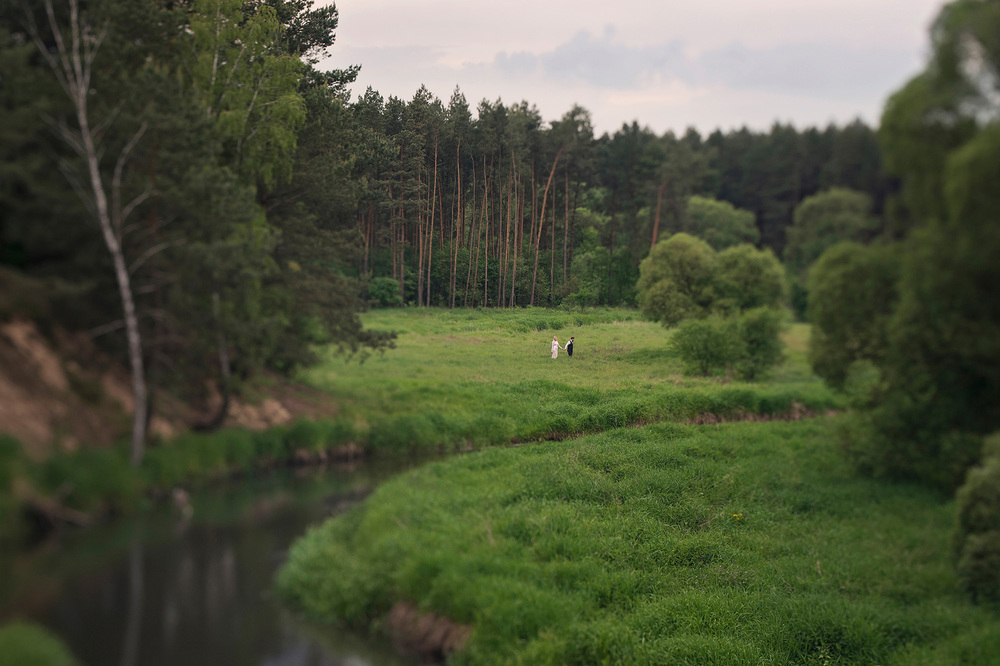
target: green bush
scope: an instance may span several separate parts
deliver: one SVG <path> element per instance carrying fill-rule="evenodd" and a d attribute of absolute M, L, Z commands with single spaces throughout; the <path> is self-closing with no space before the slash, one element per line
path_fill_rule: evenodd
<path fill-rule="evenodd" d="M 844 242 L 828 248 L 811 269 L 808 281 L 808 318 L 813 324 L 808 357 L 814 372 L 836 388 L 842 388 L 849 374 L 851 365 L 858 361 L 870 361 L 877 364 L 882 363 L 888 343 L 888 323 L 898 299 L 899 260 L 897 251 L 890 246 L 864 246 L 856 243 Z"/>
<path fill-rule="evenodd" d="M 707 375 L 733 371 L 742 379 L 755 380 L 783 359 L 783 349 L 780 334 L 782 327 L 781 312 L 767 308 L 757 308 L 736 316 L 728 317 L 714 316 L 699 320 L 686 320 L 679 325 L 671 341 L 673 349 L 681 358 L 687 374 Z"/>
<path fill-rule="evenodd" d="M 640 263 L 640 276 L 637 286 L 640 308 L 646 316 L 668 327 L 688 318 L 702 316 L 710 310 L 715 298 L 713 286 L 716 270 L 716 253 L 706 242 L 683 233 L 678 233 L 654 246 L 647 257 Z"/>
<path fill-rule="evenodd" d="M 739 333 L 734 319 L 716 316 L 703 319 L 689 319 L 681 322 L 671 340 L 672 347 L 682 360 L 686 374 L 708 375 L 723 372 L 733 365 L 743 354 Z"/>
<path fill-rule="evenodd" d="M 781 362 L 783 355 L 783 346 L 780 336 L 783 325 L 781 312 L 772 309 L 761 307 L 747 311 L 738 317 L 736 324 L 741 342 L 740 346 L 741 356 L 735 361 L 735 370 L 742 379 L 751 380 L 757 379 L 773 366 Z"/>
<path fill-rule="evenodd" d="M 39 626 L 24 622 L 15 622 L 0 628 L 0 666 L 71 666 L 77 663 L 68 649 L 54 634 Z"/>
<path fill-rule="evenodd" d="M 369 304 L 375 307 L 396 307 L 401 306 L 403 302 L 399 289 L 399 282 L 394 279 L 386 277 L 378 277 L 372 279 L 369 283 L 367 288 Z"/>
<path fill-rule="evenodd" d="M 957 493 L 958 517 L 955 538 L 956 570 L 963 589 L 978 601 L 1000 602 L 1000 436 L 994 436 L 987 444 L 987 454 L 981 465 L 970 470 L 965 483 Z"/>
<path fill-rule="evenodd" d="M 51 310 L 51 290 L 42 282 L 26 275 L 16 270 L 0 266 L 0 322 L 7 321 L 16 316 L 22 316 L 34 321 L 43 320 L 48 320 Z"/>

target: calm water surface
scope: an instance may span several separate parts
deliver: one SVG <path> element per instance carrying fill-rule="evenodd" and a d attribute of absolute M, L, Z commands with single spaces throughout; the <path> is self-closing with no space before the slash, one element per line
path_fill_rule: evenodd
<path fill-rule="evenodd" d="M 189 518 L 173 506 L 158 507 L 143 516 L 65 536 L 25 552 L 4 555 L 0 568 L 14 574 L 0 584 L 0 619 L 29 618 L 44 624 L 62 638 L 78 658 L 89 666 L 212 666 L 229 665 L 306 666 L 393 666 L 415 663 L 397 655 L 391 647 L 374 639 L 313 625 L 283 607 L 272 593 L 274 577 L 292 542 L 311 526 L 356 504 L 380 481 L 416 463 L 367 464 L 354 470 L 315 470 L 276 473 L 260 479 L 246 479 L 192 494 Z"/>

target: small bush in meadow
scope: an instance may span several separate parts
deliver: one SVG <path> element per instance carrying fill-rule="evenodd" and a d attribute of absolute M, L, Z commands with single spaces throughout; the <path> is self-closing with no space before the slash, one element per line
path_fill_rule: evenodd
<path fill-rule="evenodd" d="M 672 346 L 683 362 L 686 374 L 707 375 L 720 374 L 732 371 L 741 379 L 752 380 L 760 377 L 783 359 L 783 347 L 780 335 L 782 328 L 781 312 L 768 308 L 756 308 L 740 314 L 726 317 L 715 315 L 702 319 L 687 319 L 679 325 L 672 339 Z"/>
<path fill-rule="evenodd" d="M 1000 602 L 1000 436 L 995 436 L 988 441 L 986 448 L 987 453 L 981 466 L 969 470 L 966 482 L 957 492 L 958 522 L 955 538 L 956 547 L 957 573 L 962 587 L 977 601 Z"/>
<path fill-rule="evenodd" d="M 734 365 L 738 376 L 747 380 L 754 380 L 766 373 L 769 369 L 783 360 L 783 346 L 780 336 L 782 329 L 782 319 L 780 311 L 769 308 L 755 308 L 745 312 L 737 318 L 736 325 L 740 339 L 740 355 Z"/>
<path fill-rule="evenodd" d="M 712 316 L 704 319 L 689 319 L 681 322 L 671 340 L 673 348 L 682 359 L 686 374 L 709 375 L 726 371 L 742 354 L 739 335 L 733 319 L 719 316 Z"/>

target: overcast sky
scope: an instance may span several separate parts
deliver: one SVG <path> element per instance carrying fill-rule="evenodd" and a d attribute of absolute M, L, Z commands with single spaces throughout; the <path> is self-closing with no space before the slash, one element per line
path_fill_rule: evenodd
<path fill-rule="evenodd" d="M 335 69 L 358 63 L 363 68 L 352 90 L 355 98 L 370 86 L 386 97 L 392 95 L 409 100 L 422 83 L 446 105 L 457 85 L 474 110 L 481 98 L 512 104 L 525 100 L 538 107 L 545 121 L 556 120 L 577 103 L 591 112 L 596 134 L 613 131 L 634 120 L 660 133 L 694 126 L 703 132 L 747 126 L 765 130 L 775 121 L 790 122 L 799 127 L 845 123 L 859 117 L 875 126 L 887 96 L 922 68 L 929 47 L 928 26 L 945 2 L 938 0 L 336 0 L 340 22 L 331 56 L 319 66 Z"/>

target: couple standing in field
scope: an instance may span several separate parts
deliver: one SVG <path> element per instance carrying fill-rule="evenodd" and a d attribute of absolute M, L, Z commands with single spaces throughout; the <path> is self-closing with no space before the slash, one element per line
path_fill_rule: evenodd
<path fill-rule="evenodd" d="M 551 350 L 553 359 L 558 358 L 558 349 L 563 349 L 567 351 L 569 357 L 572 357 L 573 353 L 574 337 L 571 337 L 563 348 L 559 345 L 557 336 L 554 336 L 552 342 L 552 346 Z"/>

